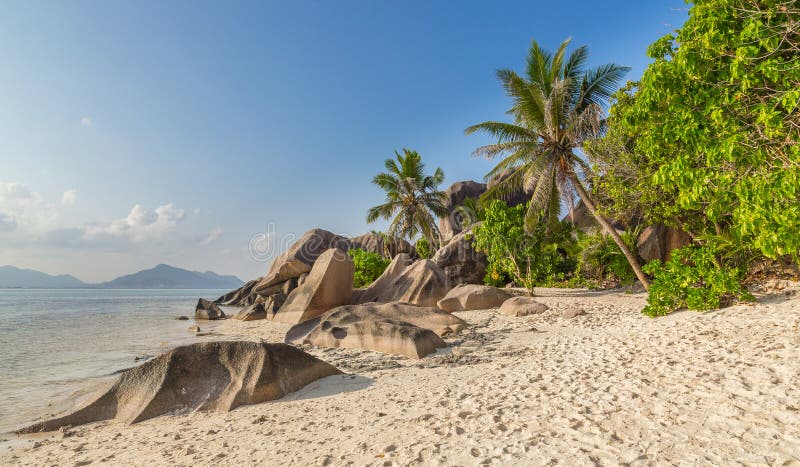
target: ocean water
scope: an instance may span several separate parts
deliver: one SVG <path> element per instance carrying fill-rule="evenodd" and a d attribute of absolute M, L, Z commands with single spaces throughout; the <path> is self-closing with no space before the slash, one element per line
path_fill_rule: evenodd
<path fill-rule="evenodd" d="M 198 298 L 215 298 L 228 291 L 222 290 L 104 290 L 76 289 L 64 290 L 0 289 L 0 433 L 19 428 L 49 414 L 61 412 L 83 402 L 97 390 L 112 381 L 114 373 L 138 365 L 136 357 L 156 355 L 176 346 L 201 340 L 188 331 L 188 327 L 193 324 L 194 307 Z M 203 331 L 209 330 L 213 323 L 199 323 Z M 175 320 L 178 315 L 189 316 L 189 320 Z"/>

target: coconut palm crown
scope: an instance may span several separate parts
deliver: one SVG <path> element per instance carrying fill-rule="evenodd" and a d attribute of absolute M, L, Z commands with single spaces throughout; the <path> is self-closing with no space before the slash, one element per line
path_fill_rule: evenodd
<path fill-rule="evenodd" d="M 583 181 L 591 172 L 589 165 L 577 152 L 585 142 L 602 136 L 605 130 L 604 106 L 608 99 L 619 87 L 620 82 L 630 68 L 610 63 L 587 70 L 588 48 L 582 45 L 568 55 L 566 51 L 571 39 L 566 39 L 554 54 L 543 49 L 533 40 L 526 62 L 524 77 L 509 69 L 498 70 L 497 75 L 513 104 L 508 112 L 513 118 L 514 122 L 488 121 L 467 128 L 466 133 L 484 132 L 496 138 L 497 143 L 479 147 L 474 154 L 492 159 L 501 157 L 500 161 L 485 178 L 502 180 L 484 194 L 484 199 L 505 198 L 522 191 L 532 193 L 525 219 L 525 229 L 530 232 L 538 222 L 555 220 L 559 216 L 562 198 L 572 201 L 576 192 L 605 231 L 612 237 L 626 256 L 645 288 L 649 285 L 636 259 L 613 228 L 598 212 L 596 206 Z"/>
<path fill-rule="evenodd" d="M 421 156 L 415 151 L 403 149 L 402 153 L 395 151 L 395 158 L 386 159 L 384 163 L 387 172 L 376 175 L 372 181 L 386 192 L 386 203 L 368 209 L 367 222 L 372 223 L 381 218 L 392 219 L 388 229 L 390 235 L 412 240 L 420 234 L 433 244 L 438 245 L 438 230 L 436 224 L 436 216 L 441 217 L 448 215 L 448 211 L 444 204 L 444 192 L 437 190 L 444 179 L 444 172 L 438 167 L 432 175 L 425 175 Z"/>

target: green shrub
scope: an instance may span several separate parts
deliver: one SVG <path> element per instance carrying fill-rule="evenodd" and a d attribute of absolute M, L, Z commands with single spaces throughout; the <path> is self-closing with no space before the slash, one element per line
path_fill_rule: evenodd
<path fill-rule="evenodd" d="M 578 247 L 576 254 L 580 260 L 575 272 L 583 278 L 600 282 L 607 280 L 615 280 L 622 284 L 632 284 L 636 279 L 635 273 L 624 255 L 616 243 L 606 234 L 600 232 L 593 234 L 579 234 Z M 636 251 L 636 232 L 626 231 L 621 235 L 624 241 L 632 251 Z"/>
<path fill-rule="evenodd" d="M 432 258 L 433 254 L 433 250 L 429 241 L 426 238 L 422 237 L 415 242 L 415 248 L 420 259 L 428 259 Z"/>
<path fill-rule="evenodd" d="M 379 254 L 359 249 L 354 249 L 347 252 L 353 260 L 355 270 L 354 277 L 354 287 L 364 287 L 369 285 L 382 274 L 389 264 L 391 260 L 385 258 Z"/>
<path fill-rule="evenodd" d="M 487 256 L 488 264 L 484 284 L 498 286 L 509 280 L 529 290 L 538 285 L 552 286 L 565 281 L 574 270 L 577 262 L 568 252 L 573 249 L 575 241 L 572 235 L 572 226 L 567 223 L 558 223 L 548 231 L 548 226 L 543 222 L 535 226 L 531 235 L 524 232 L 524 221 L 527 208 L 524 204 L 509 208 L 503 201 L 495 200 L 485 205 L 484 220 L 472 229 L 473 247 Z"/>
<path fill-rule="evenodd" d="M 718 249 L 715 244 L 711 243 L 702 246 L 692 245 L 672 251 L 670 261 L 663 263 L 656 259 L 645 266 L 645 272 L 654 276 L 649 292 L 648 303 L 642 312 L 647 315 L 653 317 L 666 315 L 680 308 L 686 308 L 694 310 L 708 310 L 728 305 L 735 300 L 753 300 L 752 295 L 740 284 L 745 272 L 743 268 L 721 264 L 717 257 Z"/>

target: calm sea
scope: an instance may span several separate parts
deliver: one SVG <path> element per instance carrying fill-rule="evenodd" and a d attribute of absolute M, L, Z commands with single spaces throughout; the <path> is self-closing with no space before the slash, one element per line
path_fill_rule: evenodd
<path fill-rule="evenodd" d="M 43 415 L 62 411 L 82 402 L 101 386 L 111 381 L 113 373 L 137 365 L 136 358 L 160 353 L 175 346 L 194 342 L 199 339 L 187 330 L 193 323 L 194 306 L 199 297 L 214 299 L 226 290 L 91 290 L 87 289 L 57 290 L 0 289 L 0 434 L 34 421 Z M 175 320 L 178 315 L 188 316 L 190 320 Z M 211 323 L 201 324 L 202 331 L 206 331 Z"/>

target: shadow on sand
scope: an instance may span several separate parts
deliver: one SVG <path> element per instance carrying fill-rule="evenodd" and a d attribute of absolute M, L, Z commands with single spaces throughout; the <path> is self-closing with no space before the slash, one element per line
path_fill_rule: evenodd
<path fill-rule="evenodd" d="M 357 375 L 345 374 L 329 376 L 315 381 L 307 385 L 301 389 L 274 402 L 294 401 L 326 397 L 344 393 L 354 392 L 366 389 L 373 384 L 373 379 Z"/>

